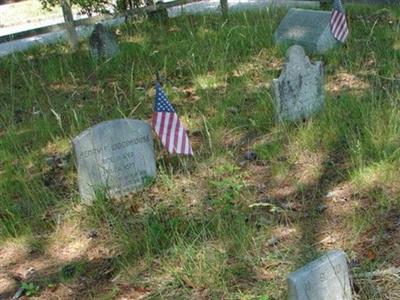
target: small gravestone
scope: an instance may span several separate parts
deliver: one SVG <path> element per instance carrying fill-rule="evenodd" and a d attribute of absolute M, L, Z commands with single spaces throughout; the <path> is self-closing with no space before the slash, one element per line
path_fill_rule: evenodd
<path fill-rule="evenodd" d="M 84 131 L 72 141 L 73 145 L 78 174 L 78 178 L 80 194 L 83 202 L 89 204 L 95 199 L 97 191 L 105 192 L 111 197 L 120 197 L 130 193 L 141 187 L 151 178 L 156 177 L 156 170 L 151 127 L 147 124 L 138 120 L 120 119 L 118 120 L 106 121 L 96 125 Z"/>
<path fill-rule="evenodd" d="M 272 92 L 274 100 L 277 117 L 278 121 L 295 121 L 309 118 L 313 113 L 320 111 L 324 105 L 323 72 L 322 62 L 318 62 L 312 64 L 301 46 L 296 45 L 289 48 L 286 55 L 286 61 L 284 65 L 283 70 L 278 79 L 274 79 L 272 83 Z"/>
<path fill-rule="evenodd" d="M 278 44 L 287 44 L 291 45 L 296 44 L 303 46 L 308 51 L 315 53 L 323 53 L 339 44 L 338 43 L 332 34 L 330 24 L 331 12 L 327 11 L 322 11 L 292 8 L 291 8 L 281 22 L 274 34 L 274 41 Z"/>
<path fill-rule="evenodd" d="M 119 51 L 119 48 L 116 40 L 113 34 L 108 30 L 100 23 L 97 23 L 89 39 L 90 50 L 92 57 L 96 59 L 103 58 L 109 59 L 117 55 Z"/>
<path fill-rule="evenodd" d="M 347 261 L 347 257 L 345 253 L 341 251 L 331 251 L 321 257 L 289 275 L 287 279 L 288 285 L 288 300 L 350 300 L 352 299 L 349 275 Z"/>
<path fill-rule="evenodd" d="M 156 5 L 160 7 L 156 7 L 156 9 L 148 11 L 148 18 L 153 21 L 158 22 L 166 22 L 168 19 L 168 12 L 166 8 L 161 6 L 165 3 L 162 1 L 158 1 Z"/>

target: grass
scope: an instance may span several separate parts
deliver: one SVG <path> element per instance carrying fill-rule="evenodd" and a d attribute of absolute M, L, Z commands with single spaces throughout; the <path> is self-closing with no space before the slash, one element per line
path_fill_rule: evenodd
<path fill-rule="evenodd" d="M 353 274 L 399 266 L 398 223 L 400 219 L 399 193 L 400 139 L 400 80 L 398 72 L 400 65 L 400 11 L 396 9 L 376 9 L 353 5 L 348 9 L 352 31 L 347 44 L 322 56 L 311 56 L 313 60 L 323 60 L 326 74 L 326 107 L 322 113 L 304 122 L 292 124 L 276 122 L 268 83 L 279 75 L 286 50 L 272 45 L 272 34 L 285 11 L 264 11 L 232 14 L 228 23 L 215 16 L 180 17 L 162 25 L 144 21 L 119 27 L 120 56 L 98 65 L 91 60 L 85 45 L 77 54 L 69 54 L 66 44 L 40 48 L 0 60 L 0 268 L 3 274 L 23 272 L 28 266 L 35 269 L 34 277 L 25 280 L 34 287 L 40 287 L 38 299 L 115 299 L 119 297 L 155 299 L 284 299 L 286 295 L 286 275 L 330 249 L 343 249 L 350 257 Z M 76 174 L 72 159 L 70 140 L 85 129 L 101 121 L 128 116 L 148 121 L 151 115 L 154 91 L 150 87 L 156 69 L 167 77 L 166 92 L 188 128 L 195 152 L 193 159 L 169 157 L 156 145 L 158 176 L 154 183 L 131 197 L 116 202 L 100 196 L 90 208 L 80 204 Z M 354 279 L 354 299 L 395 299 L 400 293 L 395 276 Z M 13 295 L 16 283 L 5 274 L 0 279 L 0 295 Z M 253 148 L 260 158 L 254 162 L 243 162 L 243 153 Z"/>

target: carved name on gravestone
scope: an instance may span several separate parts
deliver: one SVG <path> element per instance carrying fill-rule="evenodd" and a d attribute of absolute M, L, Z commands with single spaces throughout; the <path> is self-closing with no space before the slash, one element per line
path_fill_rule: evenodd
<path fill-rule="evenodd" d="M 286 59 L 283 70 L 278 79 L 274 79 L 272 83 L 272 94 L 274 101 L 278 121 L 294 121 L 308 118 L 314 113 L 319 111 L 323 108 L 324 104 L 323 71 L 322 62 L 311 63 L 309 59 L 305 54 L 304 49 L 300 46 L 296 45 L 289 48 L 286 55 Z"/>
<path fill-rule="evenodd" d="M 281 22 L 274 34 L 274 41 L 279 44 L 283 43 L 292 44 L 297 44 L 303 46 L 308 51 L 315 53 L 323 53 L 339 44 L 338 43 L 331 33 L 330 22 L 331 12 L 327 11 L 321 11 L 291 8 Z"/>
<path fill-rule="evenodd" d="M 352 299 L 349 275 L 348 272 L 347 257 L 345 253 L 341 251 L 331 251 L 321 257 L 289 275 L 287 279 L 288 285 L 288 300 L 350 300 Z"/>
<path fill-rule="evenodd" d="M 100 123 L 84 131 L 72 141 L 73 145 L 78 174 L 78 178 L 80 194 L 83 202 L 89 204 L 94 200 L 97 191 L 105 191 L 112 197 L 120 197 L 136 190 L 144 185 L 149 178 L 156 176 L 156 170 L 151 127 L 142 121 L 126 119 L 119 119 Z"/>
<path fill-rule="evenodd" d="M 112 33 L 108 30 L 100 23 L 97 23 L 89 39 L 90 51 L 92 57 L 96 59 L 103 58 L 109 59 L 117 55 L 119 51 L 119 48 L 115 38 Z"/>

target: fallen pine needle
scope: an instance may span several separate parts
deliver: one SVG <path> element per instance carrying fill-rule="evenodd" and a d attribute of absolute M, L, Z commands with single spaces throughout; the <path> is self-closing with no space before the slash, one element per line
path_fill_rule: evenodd
<path fill-rule="evenodd" d="M 269 203 L 252 203 L 254 204 L 250 204 L 249 207 L 249 208 L 256 207 L 271 207 L 275 206 Z"/>

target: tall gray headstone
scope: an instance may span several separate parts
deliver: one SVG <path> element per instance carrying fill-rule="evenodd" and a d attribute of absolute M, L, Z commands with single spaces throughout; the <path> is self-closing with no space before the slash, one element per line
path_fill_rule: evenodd
<path fill-rule="evenodd" d="M 323 53 L 339 44 L 338 43 L 331 33 L 330 22 L 331 12 L 327 11 L 308 10 L 306 9 L 291 8 L 281 22 L 274 34 L 274 41 L 278 44 L 286 43 L 290 45 L 297 44 L 303 46 L 308 51 L 315 53 Z"/>
<path fill-rule="evenodd" d="M 117 55 L 119 51 L 118 43 L 112 33 L 108 30 L 100 23 L 97 23 L 89 39 L 90 50 L 92 57 L 96 59 L 103 58 L 109 59 Z"/>
<path fill-rule="evenodd" d="M 319 111 L 323 108 L 324 104 L 323 71 L 322 62 L 311 63 L 309 59 L 305 54 L 304 50 L 301 46 L 295 45 L 288 49 L 284 66 L 279 78 L 272 81 L 272 92 L 278 121 L 295 121 L 308 118 L 313 114 Z"/>
<path fill-rule="evenodd" d="M 341 251 L 331 251 L 321 257 L 289 275 L 287 279 L 288 285 L 288 300 L 352 300 L 348 266 L 347 263 L 347 257 L 345 253 Z"/>
<path fill-rule="evenodd" d="M 156 176 L 156 168 L 151 127 L 146 123 L 138 120 L 122 119 L 101 122 L 85 131 L 72 140 L 78 174 L 78 178 L 80 194 L 83 202 L 89 205 L 95 198 L 97 191 L 105 192 L 112 197 L 120 197 L 136 190 L 144 185 L 148 179 Z"/>

